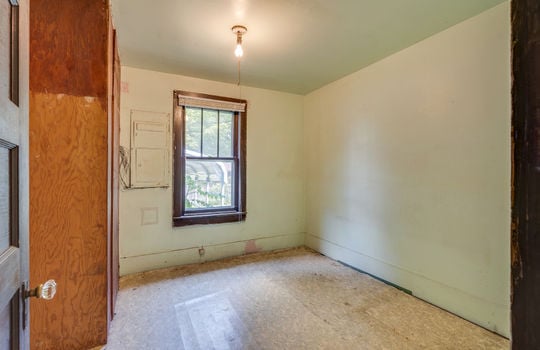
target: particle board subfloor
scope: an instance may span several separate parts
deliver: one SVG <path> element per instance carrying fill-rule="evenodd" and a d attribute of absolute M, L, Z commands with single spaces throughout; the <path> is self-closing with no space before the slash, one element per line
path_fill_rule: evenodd
<path fill-rule="evenodd" d="M 107 350 L 158 349 L 338 349 L 460 349 L 510 349 L 508 340 L 341 264 L 306 248 L 297 248 L 276 252 L 255 254 L 200 264 L 190 265 L 127 276 L 121 279 L 115 319 L 112 323 Z"/>

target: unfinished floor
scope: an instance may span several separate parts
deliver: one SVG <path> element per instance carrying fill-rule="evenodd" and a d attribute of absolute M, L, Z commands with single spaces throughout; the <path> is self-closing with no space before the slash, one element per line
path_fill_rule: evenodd
<path fill-rule="evenodd" d="M 112 324 L 107 350 L 146 349 L 397 349 L 510 349 L 508 340 L 343 265 L 306 248 L 298 248 L 279 252 L 262 253 L 224 260 L 143 273 L 122 278 L 115 319 Z"/>

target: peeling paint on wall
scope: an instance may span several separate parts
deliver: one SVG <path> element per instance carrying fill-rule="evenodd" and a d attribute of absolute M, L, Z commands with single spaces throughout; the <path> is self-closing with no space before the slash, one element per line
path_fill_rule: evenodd
<path fill-rule="evenodd" d="M 245 254 L 249 254 L 258 252 L 262 250 L 262 248 L 257 247 L 256 242 L 255 240 L 250 240 L 246 242 L 244 252 L 245 250 Z"/>

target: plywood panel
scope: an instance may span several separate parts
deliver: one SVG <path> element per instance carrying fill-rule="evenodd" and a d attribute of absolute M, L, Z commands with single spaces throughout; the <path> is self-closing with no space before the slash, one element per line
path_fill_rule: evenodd
<path fill-rule="evenodd" d="M 32 0 L 31 13 L 31 34 L 30 38 L 31 48 L 31 63 L 30 86 L 32 91 L 47 91 L 53 93 L 68 93 L 79 96 L 97 96 L 106 101 L 108 85 L 107 83 L 108 71 L 107 63 L 108 57 L 107 49 L 108 45 L 108 27 L 109 5 L 107 0 L 82 0 L 72 1 L 50 0 Z"/>
<path fill-rule="evenodd" d="M 30 62 L 30 235 L 31 239 L 30 256 L 31 271 L 30 284 L 36 285 L 50 278 L 57 280 L 57 295 L 51 302 L 31 301 L 31 349 L 85 349 L 105 344 L 107 336 L 108 302 L 108 267 L 109 193 L 110 189 L 108 160 L 110 88 L 109 25 L 108 1 L 83 0 L 77 1 L 47 0 L 34 0 L 31 8 L 30 39 L 31 43 Z"/>
<path fill-rule="evenodd" d="M 64 348 L 85 348 L 106 343 L 107 287 L 107 175 L 107 116 L 99 100 L 87 97 L 30 93 L 31 117 L 31 222 L 31 280 L 33 285 L 54 277 L 57 282 L 57 297 L 49 302 L 32 300 L 31 335 L 33 346 L 40 349 L 59 348 L 59 343 Z"/>

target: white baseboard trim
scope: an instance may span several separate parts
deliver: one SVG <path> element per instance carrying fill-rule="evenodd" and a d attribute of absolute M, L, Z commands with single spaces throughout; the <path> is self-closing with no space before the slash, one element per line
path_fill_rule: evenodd
<path fill-rule="evenodd" d="M 204 246 L 205 252 L 203 257 L 199 256 L 199 247 L 190 247 L 175 249 L 170 251 L 153 253 L 135 256 L 130 256 L 120 257 L 120 276 L 163 268 L 188 264 L 199 263 L 235 256 L 238 256 L 257 251 L 270 251 L 279 249 L 290 248 L 304 245 L 305 237 L 305 233 L 298 233 L 296 234 L 286 234 L 240 241 L 231 242 L 220 244 Z"/>

